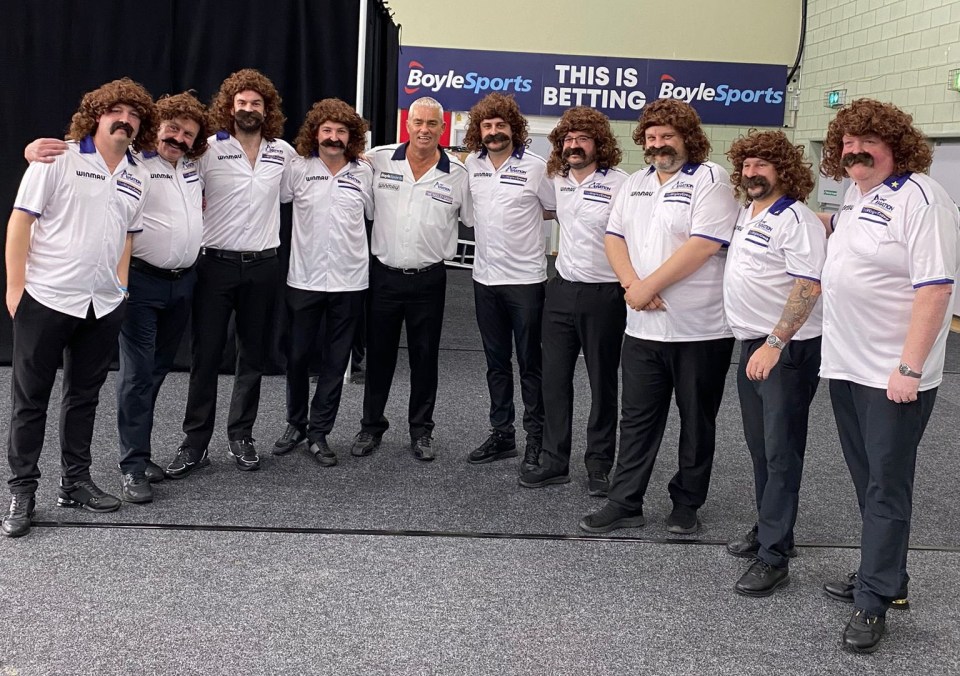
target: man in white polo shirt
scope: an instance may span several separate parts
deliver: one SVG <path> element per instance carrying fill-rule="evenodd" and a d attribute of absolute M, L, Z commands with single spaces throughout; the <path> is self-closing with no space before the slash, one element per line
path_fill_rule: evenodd
<path fill-rule="evenodd" d="M 951 318 L 951 297 L 960 261 L 958 208 L 939 184 L 924 174 L 932 164 L 932 152 L 921 131 L 913 126 L 911 116 L 890 104 L 862 98 L 841 109 L 828 128 L 820 172 L 837 180 L 847 175 L 853 180 L 840 210 L 831 221 L 832 232 L 822 276 L 824 311 L 821 377 L 830 379 L 829 388 L 843 452 L 855 487 L 862 518 L 860 570 L 843 581 L 824 585 L 828 595 L 849 602 L 850 585 L 855 609 L 842 634 L 843 647 L 856 652 L 874 652 L 884 632 L 886 610 L 894 600 L 905 598 L 909 577 L 906 570 L 917 448 L 934 405 L 943 370 L 946 340 Z"/>
<path fill-rule="evenodd" d="M 337 465 L 337 456 L 325 440 L 335 422 L 339 407 L 345 371 L 349 362 L 354 336 L 363 313 L 363 292 L 368 286 L 369 254 L 364 217 L 372 217 L 372 168 L 358 159 L 364 150 L 367 124 L 352 107 L 338 99 L 324 99 L 312 105 L 295 141 L 300 158 L 293 163 L 289 185 L 284 187 L 283 201 L 294 200 L 290 266 L 287 277 L 287 302 L 291 321 L 290 352 L 287 363 L 287 429 L 274 445 L 273 454 L 281 455 L 289 452 L 306 440 L 309 454 L 323 467 Z M 322 347 L 315 394 L 309 402 L 310 360 L 318 341 Z"/>
<path fill-rule="evenodd" d="M 446 274 L 443 261 L 455 255 L 458 231 L 458 217 L 471 218 L 466 169 L 460 161 L 446 154 L 438 145 L 445 128 L 442 105 L 430 97 L 421 97 L 411 104 L 406 125 L 410 141 L 374 148 L 365 155 L 373 163 L 374 211 L 371 241 L 367 359 L 362 422 L 350 453 L 358 457 L 376 451 L 389 424 L 384 414 L 396 366 L 401 329 L 405 323 L 411 378 L 408 420 L 411 453 L 421 462 L 435 459 L 432 436 L 438 379 L 439 348 L 445 300 Z"/>
<path fill-rule="evenodd" d="M 556 275 L 547 284 L 542 332 L 543 342 L 544 443 L 539 467 L 528 468 L 520 475 L 519 484 L 530 489 L 568 482 L 572 445 L 573 381 L 577 361 L 582 350 L 591 390 L 591 402 L 584 459 L 588 474 L 588 494 L 598 496 L 605 495 L 616 450 L 616 435 L 619 354 L 626 314 L 622 290 L 603 250 L 603 236 L 612 202 L 628 175 L 616 168 L 621 159 L 621 151 L 606 116 L 591 108 L 579 107 L 568 109 L 549 136 L 553 149 L 546 169 L 553 182 L 561 233 Z"/>
<path fill-rule="evenodd" d="M 487 364 L 487 381 L 491 400 L 489 417 L 492 430 L 488 439 L 467 455 L 469 463 L 480 464 L 517 456 L 515 437 L 514 379 L 511 359 L 515 340 L 524 411 L 522 424 L 527 437 L 522 469 L 533 469 L 537 464 L 543 437 L 543 408 L 541 386 L 541 327 L 547 266 L 545 254 L 544 212 L 556 210 L 552 181 L 546 176 L 546 160 L 528 150 L 527 123 L 513 97 L 493 92 L 471 108 L 464 144 L 473 152 L 465 159 L 473 204 L 476 245 L 473 272 L 476 315 Z"/>
<path fill-rule="evenodd" d="M 727 320 L 736 338 L 743 341 L 737 377 L 745 439 L 753 461 L 757 522 L 747 534 L 728 543 L 727 550 L 734 556 L 756 559 L 735 584 L 735 592 L 748 596 L 767 596 L 789 582 L 789 557 L 795 555 L 793 529 L 796 521 L 810 405 L 819 383 L 822 312 L 820 305 L 820 274 L 826 253 L 826 233 L 816 214 L 803 204 L 814 184 L 809 164 L 805 163 L 803 146 L 794 146 L 782 131 L 753 132 L 735 141 L 727 154 L 733 168 L 732 182 L 736 196 L 745 198 L 734 231 L 724 272 L 723 300 Z"/>
<path fill-rule="evenodd" d="M 98 396 L 113 356 L 122 318 L 132 233 L 141 230 L 144 198 L 149 188 L 149 173 L 128 150 L 152 147 L 156 140 L 155 109 L 151 96 L 138 84 L 123 77 L 86 94 L 71 121 L 68 151 L 51 163 L 31 163 L 25 174 L 6 230 L 6 306 L 13 319 L 12 396 L 8 457 L 11 469 L 11 504 L 0 528 L 7 537 L 18 537 L 29 532 L 40 474 L 38 464 L 43 443 L 48 403 L 61 357 L 64 367 L 60 433 L 62 470 L 57 504 L 101 513 L 117 510 L 121 501 L 99 489 L 90 478 L 91 443 Z"/>
<path fill-rule="evenodd" d="M 694 533 L 699 525 L 697 513 L 707 496 L 715 446 L 716 421 L 734 342 L 723 313 L 722 284 L 724 261 L 722 247 L 729 243 L 738 212 L 726 170 L 707 160 L 710 147 L 694 108 L 674 99 L 662 99 L 646 105 L 633 136 L 651 166 L 632 175 L 620 191 L 611 211 L 606 237 L 607 255 L 624 289 L 629 310 L 622 357 L 623 383 L 620 451 L 606 506 L 579 521 L 582 530 L 599 533 L 644 525 L 643 501 L 665 428 L 673 395 L 680 411 L 679 467 L 668 488 L 673 507 L 665 526 L 672 533 Z"/>
<path fill-rule="evenodd" d="M 186 411 L 183 426 L 184 438 L 165 474 L 171 478 L 182 478 L 209 463 L 208 446 L 214 430 L 217 399 L 218 372 L 231 315 L 235 315 L 237 342 L 236 372 L 227 423 L 228 453 L 242 471 L 258 470 L 260 463 L 252 435 L 259 405 L 261 380 L 274 318 L 273 311 L 279 283 L 280 185 L 296 153 L 292 147 L 280 138 L 284 121 L 280 97 L 272 82 L 257 70 L 245 69 L 231 74 L 222 84 L 210 107 L 210 122 L 221 129 L 208 139 L 209 149 L 198 162 L 206 199 L 201 253 L 197 265 L 197 277 L 192 310 L 192 361 Z"/>

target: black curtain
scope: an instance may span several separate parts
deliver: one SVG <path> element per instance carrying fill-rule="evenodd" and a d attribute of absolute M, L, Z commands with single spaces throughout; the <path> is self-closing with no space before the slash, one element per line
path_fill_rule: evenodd
<path fill-rule="evenodd" d="M 0 44 L 0 84 L 6 100 L 0 122 L 0 204 L 12 206 L 26 164 L 21 154 L 26 143 L 39 136 L 63 136 L 84 92 L 124 75 L 142 83 L 155 97 L 192 88 L 207 103 L 227 75 L 243 67 L 257 68 L 273 81 L 282 97 L 286 123 L 283 137 L 291 142 L 313 101 L 334 96 L 355 104 L 358 39 L 359 0 L 274 0 L 270 2 L 194 0 L 100 0 L 90 3 L 73 0 L 6 0 L 3 7 L 7 29 Z M 371 92 L 364 113 L 370 120 L 375 114 L 387 121 L 381 130 L 379 120 L 373 131 L 377 142 L 395 139 L 397 60 L 385 52 L 397 49 L 397 31 L 381 1 L 373 0 L 368 8 L 368 56 L 366 86 Z M 6 312 L 0 312 L 0 363 L 9 363 L 11 352 L 11 322 Z M 277 315 L 275 347 L 270 371 L 281 373 L 283 313 Z M 282 210 L 284 253 L 288 256 L 290 220 L 288 208 Z M 178 366 L 187 366 L 186 347 L 182 346 Z M 232 345 L 224 364 L 232 368 Z M 2 217 L 4 239 L 7 219 Z"/>

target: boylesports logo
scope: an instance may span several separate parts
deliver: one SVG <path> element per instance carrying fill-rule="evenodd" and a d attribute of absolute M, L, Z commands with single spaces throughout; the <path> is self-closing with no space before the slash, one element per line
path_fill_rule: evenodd
<path fill-rule="evenodd" d="M 422 87 L 435 93 L 443 89 L 469 90 L 476 94 L 483 92 L 528 92 L 532 90 L 533 80 L 524 78 L 520 75 L 501 77 L 490 77 L 481 75 L 474 71 L 462 75 L 451 69 L 445 73 L 434 73 L 426 72 L 423 64 L 417 61 L 410 61 L 408 65 L 409 71 L 404 88 L 404 92 L 409 95 L 416 94 Z"/>
<path fill-rule="evenodd" d="M 680 100 L 690 104 L 696 101 L 701 101 L 721 103 L 726 107 L 736 103 L 753 104 L 757 103 L 778 104 L 783 102 L 783 92 L 772 88 L 763 89 L 739 89 L 725 83 L 714 86 L 710 86 L 705 82 L 685 86 L 676 84 L 676 78 L 666 73 L 660 76 L 661 83 L 658 98 L 671 98 Z"/>

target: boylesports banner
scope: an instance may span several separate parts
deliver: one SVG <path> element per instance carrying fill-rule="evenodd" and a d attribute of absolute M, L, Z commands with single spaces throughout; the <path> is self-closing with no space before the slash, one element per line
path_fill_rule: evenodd
<path fill-rule="evenodd" d="M 467 111 L 482 97 L 493 92 L 513 95 L 524 114 L 557 117 L 570 107 L 581 105 L 595 108 L 615 120 L 636 120 L 645 104 L 660 98 L 674 98 L 692 104 L 706 124 L 725 124 L 743 126 L 782 126 L 784 117 L 786 68 L 782 65 L 640 59 L 503 52 L 405 46 L 400 56 L 399 75 L 399 107 L 406 108 L 420 96 L 432 96 L 448 110 Z"/>

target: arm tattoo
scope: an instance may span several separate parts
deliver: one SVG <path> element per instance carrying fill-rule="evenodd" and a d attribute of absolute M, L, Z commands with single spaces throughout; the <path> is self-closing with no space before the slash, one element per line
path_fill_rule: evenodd
<path fill-rule="evenodd" d="M 781 340 L 789 341 L 802 326 L 810 315 L 821 293 L 820 283 L 805 279 L 796 279 L 793 287 L 784 306 L 783 312 L 774 332 Z"/>

